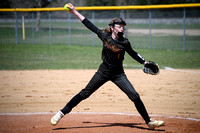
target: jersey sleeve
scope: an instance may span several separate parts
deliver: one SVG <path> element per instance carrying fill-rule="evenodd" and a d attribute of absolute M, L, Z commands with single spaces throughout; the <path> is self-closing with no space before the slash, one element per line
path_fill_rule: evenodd
<path fill-rule="evenodd" d="M 141 57 L 137 52 L 133 50 L 131 45 L 129 41 L 126 48 L 126 51 L 131 57 L 137 61 L 142 64 L 144 64 L 145 61 L 144 58 Z"/>
<path fill-rule="evenodd" d="M 106 39 L 107 35 L 107 34 L 102 31 L 104 30 L 102 30 L 97 27 L 90 21 L 86 18 L 81 22 L 88 28 L 88 29 L 97 34 L 99 38 L 103 41 Z"/>
<path fill-rule="evenodd" d="M 97 34 L 99 29 L 91 22 L 86 18 L 81 22 L 88 28 L 88 29 Z"/>

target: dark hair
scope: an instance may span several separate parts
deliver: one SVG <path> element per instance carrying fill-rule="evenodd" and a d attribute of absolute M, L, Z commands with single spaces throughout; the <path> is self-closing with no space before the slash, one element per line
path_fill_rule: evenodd
<path fill-rule="evenodd" d="M 122 18 L 116 18 L 112 19 L 108 25 L 109 25 L 109 27 L 104 29 L 103 30 L 108 33 L 112 33 L 111 28 L 112 27 L 116 26 L 115 25 L 115 24 L 119 24 L 126 25 L 126 23 L 123 19 L 122 21 Z"/>

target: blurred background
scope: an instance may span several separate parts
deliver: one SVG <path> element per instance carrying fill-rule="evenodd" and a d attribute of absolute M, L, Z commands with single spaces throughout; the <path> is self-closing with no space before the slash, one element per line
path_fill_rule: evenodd
<path fill-rule="evenodd" d="M 200 50 L 200 7 L 193 7 L 191 8 L 176 8 L 154 9 L 122 10 L 85 10 L 80 12 L 90 20 L 98 27 L 102 29 L 107 27 L 111 19 L 117 17 L 123 18 L 127 23 L 125 36 L 128 37 L 131 43 L 134 48 L 155 49 L 193 50 Z M 98 37 L 84 27 L 74 15 L 68 14 L 64 10 L 62 11 L 24 12 L 12 12 L 0 11 L 0 44 L 46 44 L 50 45 L 54 44 L 77 45 L 102 46 L 102 44 Z M 167 0 L 163 1 L 155 0 L 100 0 L 97 1 L 93 0 L 23 0 L 5 0 L 1 2 L 0 8 L 47 8 L 62 7 L 67 3 L 72 3 L 75 7 L 94 6 L 116 6 L 139 5 L 156 5 L 167 4 L 200 3 L 200 0 Z"/>

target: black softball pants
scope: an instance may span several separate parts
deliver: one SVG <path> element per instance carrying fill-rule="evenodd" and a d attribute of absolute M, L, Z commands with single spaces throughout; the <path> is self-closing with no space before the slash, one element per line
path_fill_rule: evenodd
<path fill-rule="evenodd" d="M 71 110 L 83 100 L 87 98 L 100 87 L 105 83 L 108 81 L 111 81 L 117 85 L 128 97 L 131 101 L 135 103 L 136 108 L 141 115 L 147 124 L 150 120 L 150 119 L 143 103 L 140 98 L 138 93 L 136 92 L 134 88 L 125 75 L 122 67 L 116 67 L 108 66 L 107 64 L 103 63 L 102 63 L 99 69 L 92 78 L 85 88 L 83 89 L 69 101 L 66 105 L 61 111 L 65 114 L 69 113 Z"/>

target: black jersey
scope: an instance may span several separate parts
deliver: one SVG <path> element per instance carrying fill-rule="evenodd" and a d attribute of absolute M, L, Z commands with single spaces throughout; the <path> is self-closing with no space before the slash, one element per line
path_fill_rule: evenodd
<path fill-rule="evenodd" d="M 133 50 L 130 43 L 128 39 L 124 38 L 122 38 L 115 40 L 111 37 L 111 33 L 108 33 L 103 30 L 102 30 L 98 28 L 93 24 L 86 18 L 81 22 L 85 25 L 85 26 L 93 32 L 97 34 L 100 39 L 101 39 L 103 43 L 102 58 L 103 62 L 107 63 L 111 65 L 122 65 L 122 63 L 124 59 L 125 51 L 133 58 L 139 62 L 139 63 L 143 64 L 145 61 L 138 53 Z"/>

